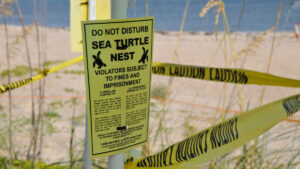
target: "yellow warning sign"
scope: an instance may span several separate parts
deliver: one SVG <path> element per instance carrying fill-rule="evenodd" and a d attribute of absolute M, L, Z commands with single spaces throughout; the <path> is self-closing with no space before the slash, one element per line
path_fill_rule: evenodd
<path fill-rule="evenodd" d="M 92 157 L 99 156 L 105 156 L 122 152 L 142 145 L 146 143 L 148 138 L 148 130 L 149 108 L 152 60 L 154 21 L 154 17 L 126 19 L 100 21 L 82 21 L 82 30 L 86 84 L 86 89 L 88 116 L 88 120 L 90 143 L 90 151 Z"/>

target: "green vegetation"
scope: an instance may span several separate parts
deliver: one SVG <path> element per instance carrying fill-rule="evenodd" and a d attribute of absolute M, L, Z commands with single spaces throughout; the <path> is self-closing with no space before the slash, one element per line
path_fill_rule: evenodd
<path fill-rule="evenodd" d="M 45 67 L 49 67 L 49 66 L 58 64 L 64 62 L 64 60 L 54 60 L 56 61 L 51 60 L 50 61 L 46 61 L 44 64 Z"/>
<path fill-rule="evenodd" d="M 63 73 L 65 74 L 69 74 L 82 75 L 84 74 L 84 71 L 82 70 L 64 70 Z"/>
<path fill-rule="evenodd" d="M 4 107 L 3 108 L 2 104 L 0 104 L 0 111 L 3 111 Z"/>
<path fill-rule="evenodd" d="M 68 93 L 74 92 L 74 89 L 72 88 L 65 88 L 65 92 L 70 92 Z"/>
<path fill-rule="evenodd" d="M 61 100 L 56 100 L 52 102 L 51 101 L 50 105 L 53 110 L 57 110 L 57 109 L 62 107 L 63 105 L 63 101 Z"/>
<path fill-rule="evenodd" d="M 44 112 L 43 114 L 45 118 L 49 119 L 52 118 L 59 118 L 62 116 L 60 115 L 56 112 Z"/>
<path fill-rule="evenodd" d="M 48 165 L 45 163 L 37 161 L 35 164 L 35 168 L 38 169 L 68 169 L 68 166 L 64 165 L 55 164 L 51 165 L 52 164 Z M 15 169 L 32 169 L 32 163 L 29 161 L 14 160 L 13 163 L 12 167 Z M 9 164 L 9 160 L 5 159 L 7 158 L 0 157 L 0 168 L 3 169 L 8 169 L 10 168 Z M 82 167 L 77 167 L 78 169 Z"/>
<path fill-rule="evenodd" d="M 166 98 L 168 87 L 166 85 L 160 84 L 156 84 L 152 86 L 151 92 L 151 96 L 162 98 Z"/>
<path fill-rule="evenodd" d="M 17 66 L 11 70 L 11 75 L 14 76 L 21 77 L 29 74 L 30 68 L 27 66 L 23 65 L 19 65 Z M 8 76 L 8 70 L 5 70 L 1 72 L 1 77 L 3 78 L 7 76 Z"/>

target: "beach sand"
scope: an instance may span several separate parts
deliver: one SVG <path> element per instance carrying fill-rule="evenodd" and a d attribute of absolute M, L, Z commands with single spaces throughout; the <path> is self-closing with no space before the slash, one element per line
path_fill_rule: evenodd
<path fill-rule="evenodd" d="M 181 140 L 193 133 L 197 132 L 221 120 L 222 108 L 226 107 L 230 110 L 241 111 L 238 89 L 242 92 L 244 111 L 258 107 L 263 86 L 226 84 L 185 78 L 173 78 L 170 88 L 170 99 L 165 108 L 164 122 L 165 132 L 169 135 L 158 140 L 155 146 L 150 145 L 151 153 L 156 152 L 162 148 Z M 75 137 L 75 157 L 81 157 L 83 149 L 85 106 L 85 83 L 84 79 L 82 62 L 50 75 L 46 76 L 45 95 L 45 102 L 44 111 L 49 112 L 56 112 L 62 117 L 45 119 L 42 155 L 42 159 L 49 162 L 68 161 L 71 119 L 73 109 L 78 117 L 76 122 Z M 224 48 L 223 33 L 219 31 L 217 39 L 215 34 L 200 32 L 184 32 L 176 50 L 178 38 L 178 32 L 161 32 L 155 32 L 153 58 L 153 62 L 164 62 L 217 67 L 226 67 L 225 58 L 228 58 L 227 66 L 247 69 L 257 71 L 266 72 L 273 39 L 273 32 L 262 37 L 263 41 L 257 43 L 257 47 L 252 47 L 254 54 L 247 56 L 243 54 L 238 56 L 236 63 L 228 61 L 232 56 L 230 50 L 230 42 L 226 41 L 227 48 Z M 299 67 L 300 59 L 300 39 L 294 39 L 294 32 L 279 32 L 276 36 L 270 69 L 271 74 L 300 80 L 300 71 Z M 12 91 L 13 101 L 13 116 L 15 128 L 13 132 L 15 149 L 21 155 L 26 154 L 30 133 L 30 123 L 29 119 L 31 115 L 30 85 Z M 70 49 L 70 36 L 69 29 L 63 28 L 40 28 L 41 55 L 49 61 L 65 61 L 81 55 L 83 53 L 72 53 Z M 11 68 L 21 65 L 28 65 L 24 40 L 20 37 L 19 43 L 14 43 L 10 48 L 11 59 L 10 60 Z M 292 88 L 267 86 L 263 102 L 268 103 L 284 97 L 300 93 L 300 89 Z M 235 53 L 247 47 L 254 38 L 260 36 L 263 32 L 240 32 L 231 34 Z M 152 99 L 151 115 L 150 124 L 150 142 L 153 142 L 158 124 L 157 116 L 161 115 L 162 101 Z M 33 69 L 38 67 L 38 52 L 36 35 L 34 27 L 27 35 L 30 55 Z M 0 135 L 7 135 L 6 131 L 8 106 L 8 93 L 0 95 L 0 102 L 4 109 L 1 113 L 7 115 L 0 120 Z M 0 30 L 0 52 L 2 60 L 0 64 L 1 72 L 7 69 L 4 32 L 2 24 Z M 153 75 L 152 84 L 153 89 L 159 86 L 167 89 L 169 77 Z M 285 129 L 299 127 L 299 123 L 283 122 L 278 125 L 270 132 L 285 132 L 278 129 Z M 9 41 L 13 42 L 21 33 L 21 28 L 17 26 L 9 26 Z M 74 107 L 70 101 L 73 96 L 78 97 L 78 104 Z M 34 82 L 34 96 L 38 95 L 38 82 Z M 13 77 L 12 81 L 19 80 L 28 76 Z M 7 83 L 7 77 L 1 77 L 1 84 Z M 35 111 L 38 111 L 37 97 L 35 97 Z M 300 120 L 299 112 L 294 118 Z M 175 51 L 177 51 L 177 57 L 174 61 Z M 279 147 L 275 143 L 271 148 Z M 187 126 L 193 130 L 186 131 Z M 228 117 L 235 113 L 228 113 Z M 297 134 L 299 140 L 299 128 Z M 0 155 L 6 153 L 0 151 Z"/>

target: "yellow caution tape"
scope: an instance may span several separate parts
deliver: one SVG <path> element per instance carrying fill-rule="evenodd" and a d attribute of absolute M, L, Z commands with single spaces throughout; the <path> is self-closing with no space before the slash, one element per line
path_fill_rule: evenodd
<path fill-rule="evenodd" d="M 272 86 L 295 87 L 300 87 L 300 80 L 296 80 L 282 77 L 276 76 L 270 74 L 254 71 L 242 69 L 221 68 L 207 67 L 197 66 L 181 65 L 177 64 L 161 63 L 157 62 L 152 64 L 152 71 L 154 74 L 170 76 L 181 77 L 192 78 L 204 80 L 208 80 L 222 82 L 232 83 L 245 84 L 268 85 Z"/>
<path fill-rule="evenodd" d="M 300 94 L 282 99 L 257 108 L 226 120 L 202 131 L 195 135 L 175 144 L 170 146 L 162 152 L 143 158 L 133 162 L 129 162 L 125 164 L 125 169 L 151 169 L 156 168 L 189 169 L 208 161 L 216 158 L 235 149 L 262 134 L 279 122 L 283 120 L 288 116 L 292 115 L 300 109 Z"/>
<path fill-rule="evenodd" d="M 260 72 L 242 69 L 217 68 L 211 67 L 194 66 L 174 64 L 156 62 L 152 62 L 152 73 L 160 75 L 180 77 L 192 78 L 204 80 L 208 80 L 221 82 L 234 83 L 244 84 L 267 85 L 271 86 L 294 87 L 300 88 L 300 80 L 291 79 Z M 7 84 L 0 86 L 0 94 L 13 89 L 18 88 L 25 85 L 42 78 L 46 76 L 47 74 L 52 73 L 69 66 L 74 64 L 83 60 L 83 55 L 75 58 L 68 61 L 62 63 L 52 68 L 45 70 L 39 72 L 39 75 L 29 78 Z"/>
<path fill-rule="evenodd" d="M 300 109 L 300 95 L 295 95 L 257 108 L 237 116 L 235 116 L 225 121 L 208 128 L 193 136 L 171 146 L 160 153 L 136 161 L 132 163 L 127 163 L 126 167 L 129 169 L 166 167 L 164 168 L 189 168 L 211 160 L 221 155 L 229 152 L 263 133 L 288 116 L 292 115 Z M 276 76 L 264 73 L 240 69 L 228 69 L 193 66 L 189 66 L 161 63 L 153 63 L 152 72 L 156 74 L 181 77 L 186 77 L 207 80 L 245 84 L 253 84 L 292 87 L 300 87 L 300 81 Z M 38 75 L 25 79 L 0 86 L 0 94 L 5 92 L 31 83 L 59 70 L 74 64 L 83 60 L 83 56 L 80 56 L 43 71 Z"/>
<path fill-rule="evenodd" d="M 19 81 L 6 84 L 0 86 L 0 94 L 16 88 L 18 88 L 25 85 L 30 83 L 33 82 L 33 78 L 27 78 Z"/>
<path fill-rule="evenodd" d="M 48 75 L 47 74 L 53 73 L 59 70 L 74 64 L 83 60 L 83 56 L 80 56 L 62 63 L 58 65 L 53 67 L 53 68 L 42 70 L 44 71 L 39 71 L 39 74 L 35 76 L 18 81 L 10 83 L 0 86 L 0 94 L 1 94 L 10 90 L 12 90 L 31 83 L 44 77 Z"/>

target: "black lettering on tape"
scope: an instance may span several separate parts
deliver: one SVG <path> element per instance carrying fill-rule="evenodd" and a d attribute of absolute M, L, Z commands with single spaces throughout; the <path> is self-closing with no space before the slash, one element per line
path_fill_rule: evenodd
<path fill-rule="evenodd" d="M 155 155 L 149 156 L 138 162 L 137 163 L 137 167 L 162 167 L 169 166 L 173 165 L 172 161 L 172 157 L 174 145 L 171 146 L 162 152 L 159 153 Z"/>
<path fill-rule="evenodd" d="M 156 163 L 156 167 L 159 167 L 159 154 L 156 155 L 156 161 L 157 159 Z"/>
<path fill-rule="evenodd" d="M 221 145 L 224 145 L 225 144 L 224 131 L 223 132 L 224 125 L 227 123 L 224 123 L 220 125 L 219 136 L 220 134 L 221 141 Z"/>
<path fill-rule="evenodd" d="M 165 67 L 159 66 L 155 67 L 152 67 L 152 72 L 155 74 L 161 74 L 161 75 L 165 74 Z"/>
<path fill-rule="evenodd" d="M 213 149 L 217 147 L 216 145 L 217 143 L 216 144 L 216 139 L 215 134 L 216 128 L 214 127 L 211 132 L 210 139 L 212 147 L 212 149 Z"/>
<path fill-rule="evenodd" d="M 157 167 L 160 167 L 161 163 L 161 157 L 160 159 L 161 153 L 160 153 L 158 154 L 157 155 Z"/>
<path fill-rule="evenodd" d="M 205 140 L 204 138 L 205 143 L 204 152 L 207 153 L 208 146 L 207 142 L 207 138 L 209 130 L 207 130 L 209 129 L 205 130 L 204 134 L 205 132 Z"/>
<path fill-rule="evenodd" d="M 182 149 L 183 151 L 184 143 L 187 141 L 185 140 L 181 142 L 180 142 L 177 147 L 176 154 L 176 161 L 179 162 L 183 161 L 182 157 L 181 153 L 182 155 Z"/>
<path fill-rule="evenodd" d="M 181 152 L 180 150 L 180 154 L 182 161 L 185 160 L 187 160 L 187 156 L 186 155 L 188 154 L 185 153 L 185 149 L 187 146 L 188 139 L 186 139 L 183 144 L 182 147 Z"/>
<path fill-rule="evenodd" d="M 170 148 L 170 150 L 171 150 L 169 154 L 170 154 L 169 157 L 169 164 L 167 165 L 171 166 L 169 165 L 173 165 L 172 160 L 173 149 L 174 145 L 173 144 Z"/>
<path fill-rule="evenodd" d="M 238 117 L 237 117 L 235 118 L 234 118 L 219 124 L 212 129 L 210 136 L 211 145 L 212 149 L 218 148 L 231 142 L 238 139 L 239 136 L 238 131 L 237 123 L 238 121 Z"/>
<path fill-rule="evenodd" d="M 147 166 L 146 160 L 143 160 L 142 163 L 143 166 Z"/>
<path fill-rule="evenodd" d="M 221 131 L 222 129 L 222 124 L 220 124 L 217 129 L 218 133 L 217 135 L 218 137 L 217 136 L 218 140 L 217 142 L 219 147 L 222 145 L 223 140 Z"/>
<path fill-rule="evenodd" d="M 228 123 L 226 123 L 225 127 L 226 141 L 227 141 L 226 144 L 230 142 L 231 142 L 231 140 L 229 128 L 230 124 Z"/>
<path fill-rule="evenodd" d="M 229 82 L 245 84 L 248 82 L 248 77 L 245 72 L 243 72 L 235 70 L 228 69 L 214 68 L 210 68 L 209 74 L 210 72 L 209 79 L 211 80 L 225 82 Z"/>
<path fill-rule="evenodd" d="M 146 157 L 146 159 L 148 163 L 149 167 L 152 167 L 152 161 L 151 157 Z"/>
<path fill-rule="evenodd" d="M 240 82 L 238 80 L 238 73 L 235 69 L 233 73 L 235 78 L 234 82 L 236 83 Z"/>
<path fill-rule="evenodd" d="M 164 166 L 163 165 L 164 155 L 164 153 L 160 153 L 160 167 Z"/>
<path fill-rule="evenodd" d="M 234 118 L 235 123 L 234 121 L 235 125 L 236 136 L 235 136 L 237 140 L 239 138 L 239 134 L 237 125 L 238 123 L 238 118 L 236 118 L 238 117 Z"/>
<path fill-rule="evenodd" d="M 185 149 L 185 153 L 188 159 L 191 159 L 191 152 L 189 151 L 191 146 L 192 146 L 191 142 L 192 144 L 192 139 L 188 139 L 187 145 Z"/>
<path fill-rule="evenodd" d="M 185 156 L 184 160 L 187 161 L 189 159 L 189 155 L 188 148 L 189 150 L 190 140 L 192 139 L 187 139 L 186 145 L 184 151 L 184 158 Z"/>
<path fill-rule="evenodd" d="M 197 134 L 195 137 L 195 141 L 193 145 L 193 149 L 195 156 L 199 156 L 200 152 L 199 154 L 198 146 L 199 148 L 198 144 L 199 146 L 199 140 L 198 142 L 199 138 Z"/>
<path fill-rule="evenodd" d="M 154 163 L 155 161 L 154 166 L 154 167 L 158 167 L 158 155 L 154 155 Z"/>
<path fill-rule="evenodd" d="M 188 77 L 200 79 L 204 79 L 205 77 L 205 68 L 203 67 L 197 67 L 199 68 L 193 67 L 188 67 L 178 66 L 176 67 L 169 67 L 169 70 L 170 76 L 183 77 Z"/>
<path fill-rule="evenodd" d="M 200 151 L 202 154 L 207 152 L 207 140 L 206 142 L 208 131 L 209 133 L 209 129 L 206 130 L 194 136 L 179 143 L 178 143 L 176 152 L 175 156 L 175 160 L 178 162 L 187 161 L 196 157 L 200 155 Z M 204 150 L 203 152 L 203 148 L 204 146 Z"/>
<path fill-rule="evenodd" d="M 223 132 L 224 140 L 224 144 L 230 143 L 229 142 L 228 136 L 227 127 L 228 123 L 225 123 L 223 127 Z"/>
<path fill-rule="evenodd" d="M 299 110 L 300 110 L 300 105 L 299 96 L 295 96 L 293 97 L 288 98 L 284 100 L 283 101 L 283 106 L 287 114 L 287 116 L 291 116 L 292 115 Z"/>
<path fill-rule="evenodd" d="M 10 90 L 14 89 L 29 83 L 32 82 L 32 78 L 26 78 L 28 79 L 19 80 L 21 81 L 14 82 L 0 86 L 0 92 L 3 93 Z"/>
<path fill-rule="evenodd" d="M 195 136 L 194 135 L 191 139 L 191 145 L 189 150 L 190 154 L 189 152 L 189 158 L 193 158 L 196 157 L 196 153 L 195 149 L 196 147 L 196 143 L 195 145 L 197 137 Z"/>
<path fill-rule="evenodd" d="M 198 143 L 198 148 L 200 149 L 201 153 L 202 155 L 204 151 L 203 152 L 202 141 L 203 137 L 203 133 L 201 132 L 198 139 L 199 140 Z M 200 156 L 200 153 L 199 154 Z"/>
<path fill-rule="evenodd" d="M 163 153 L 163 165 L 166 166 L 167 166 L 167 159 L 168 151 L 169 147 L 166 151 L 163 151 L 162 155 Z"/>
<path fill-rule="evenodd" d="M 211 145 L 213 150 L 227 144 L 231 143 L 232 141 L 237 140 L 239 136 L 237 122 L 238 124 L 238 117 L 235 118 L 228 120 L 213 127 L 211 131 L 208 129 L 197 134 L 176 144 L 169 147 L 165 150 L 155 155 L 150 156 L 145 158 L 137 163 L 136 167 L 164 167 L 173 165 L 172 158 L 173 156 L 176 162 L 180 163 L 195 158 L 200 155 L 207 153 L 208 149 L 208 143 L 207 141 L 209 132 L 210 134 L 210 139 Z M 174 147 L 176 149 L 173 151 Z"/>

